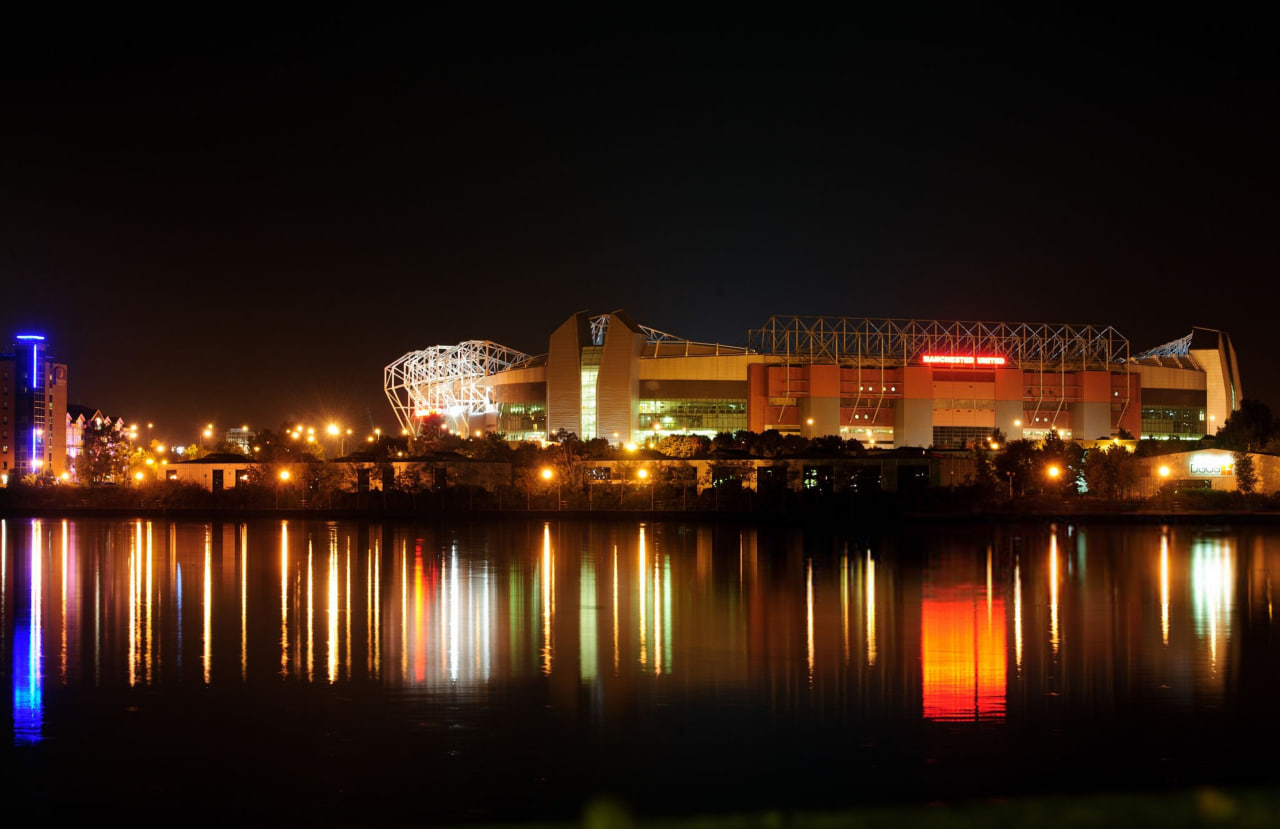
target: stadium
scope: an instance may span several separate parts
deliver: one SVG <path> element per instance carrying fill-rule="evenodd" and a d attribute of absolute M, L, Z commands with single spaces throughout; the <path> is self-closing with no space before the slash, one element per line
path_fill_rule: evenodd
<path fill-rule="evenodd" d="M 1126 336 L 1106 325 L 775 316 L 747 334 L 745 346 L 690 341 L 637 323 L 623 310 L 605 314 L 575 313 L 549 334 L 546 354 L 529 355 L 491 341 L 469 341 L 410 352 L 384 368 L 384 390 L 403 429 L 416 436 L 428 416 L 443 416 L 451 430 L 462 434 L 497 433 L 512 441 L 544 441 L 562 431 L 623 446 L 672 435 L 774 430 L 809 437 L 836 435 L 876 447 L 962 448 L 998 429 L 1010 439 L 1040 439 L 1053 430 L 1065 440 L 1093 441 L 1122 435 L 1151 439 L 1195 439 L 1215 432 L 1243 399 L 1236 357 L 1227 332 L 1199 327 L 1172 341 L 1134 353 Z"/>

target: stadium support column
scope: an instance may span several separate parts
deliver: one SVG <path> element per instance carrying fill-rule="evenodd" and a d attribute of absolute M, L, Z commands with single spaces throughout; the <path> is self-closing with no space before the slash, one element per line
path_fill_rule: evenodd
<path fill-rule="evenodd" d="M 933 445 L 933 411 L 932 368 L 907 365 L 903 370 L 904 377 L 902 398 L 894 411 L 894 447 L 910 446 L 927 447 Z"/>
<path fill-rule="evenodd" d="M 840 366 L 834 365 L 810 365 L 805 367 L 804 374 L 808 391 L 807 396 L 798 398 L 801 436 L 811 438 L 829 435 L 838 435 L 840 428 Z"/>
<path fill-rule="evenodd" d="M 1081 400 L 1071 405 L 1071 419 L 1074 439 L 1082 440 L 1106 439 L 1112 436 L 1111 412 L 1113 391 L 1110 371 L 1083 371 L 1078 373 L 1081 390 Z"/>
<path fill-rule="evenodd" d="M 550 337 L 546 371 L 547 393 L 547 429 L 549 438 L 561 428 L 581 437 L 581 348 L 590 343 L 590 321 L 587 312 L 578 312 L 559 327 Z"/>

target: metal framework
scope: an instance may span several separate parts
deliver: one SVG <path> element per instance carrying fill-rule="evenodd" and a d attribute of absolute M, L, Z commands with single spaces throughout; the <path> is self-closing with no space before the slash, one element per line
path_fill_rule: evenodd
<path fill-rule="evenodd" d="M 1091 369 L 1124 370 L 1129 351 L 1129 341 L 1110 326 L 885 319 L 827 317 L 774 316 L 763 326 L 748 332 L 748 348 L 757 353 L 777 356 L 785 363 L 834 363 L 851 366 L 886 367 L 906 365 L 920 360 L 924 354 L 995 355 L 1004 357 L 1007 365 L 1057 370 Z"/>
<path fill-rule="evenodd" d="M 593 346 L 603 346 L 606 333 L 608 329 L 610 317 L 609 313 L 590 317 L 590 333 Z M 683 338 L 642 325 L 637 324 L 638 328 L 644 332 L 649 343 L 672 342 L 685 342 Z"/>
<path fill-rule="evenodd" d="M 1133 360 L 1138 360 L 1165 357 L 1186 357 L 1190 355 L 1190 348 L 1194 335 L 1194 331 L 1183 337 L 1145 351 L 1134 356 Z"/>
<path fill-rule="evenodd" d="M 455 431 L 466 431 L 469 415 L 493 411 L 495 407 L 488 388 L 481 383 L 485 377 L 513 367 L 530 359 L 529 355 L 489 341 L 467 341 L 454 345 L 442 345 L 408 353 L 384 369 L 384 390 L 402 427 L 414 436 L 418 435 L 422 416 L 439 412 L 450 422 Z"/>

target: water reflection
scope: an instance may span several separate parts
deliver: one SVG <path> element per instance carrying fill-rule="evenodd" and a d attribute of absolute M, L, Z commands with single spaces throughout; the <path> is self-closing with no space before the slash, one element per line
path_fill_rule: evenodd
<path fill-rule="evenodd" d="M 555 698 L 585 701 L 595 716 L 622 717 L 648 700 L 686 701 L 707 697 L 765 706 L 775 717 L 802 710 L 825 716 L 987 723 L 1052 704 L 1098 707 L 1168 689 L 1180 700 L 1221 701 L 1241 663 L 1237 594 L 1248 591 L 1254 628 L 1272 624 L 1270 575 L 1280 546 L 1270 530 L 1249 536 L 1249 566 L 1238 566 L 1240 536 L 1190 528 L 1093 529 L 1053 526 L 925 534 L 910 538 L 813 538 L 801 532 L 656 524 L 509 524 L 451 528 L 313 522 L 191 523 L 8 520 L 0 523 L 0 600 L 16 742 L 38 742 L 47 731 L 46 686 L 139 687 L 293 681 L 315 686 L 366 682 L 425 694 L 440 690 L 473 693 L 541 681 Z"/>

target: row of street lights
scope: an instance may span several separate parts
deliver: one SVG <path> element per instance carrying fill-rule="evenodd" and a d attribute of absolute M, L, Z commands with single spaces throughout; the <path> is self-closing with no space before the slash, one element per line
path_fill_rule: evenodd
<path fill-rule="evenodd" d="M 556 480 L 557 492 L 557 510 L 562 508 L 562 479 L 557 475 L 552 467 L 542 467 L 540 474 L 543 480 L 549 484 L 554 479 Z M 654 484 L 649 479 L 649 469 L 642 467 L 636 471 L 636 479 L 642 484 L 649 483 L 651 511 L 654 507 Z M 591 497 L 593 481 L 588 480 L 589 506 Z"/>

